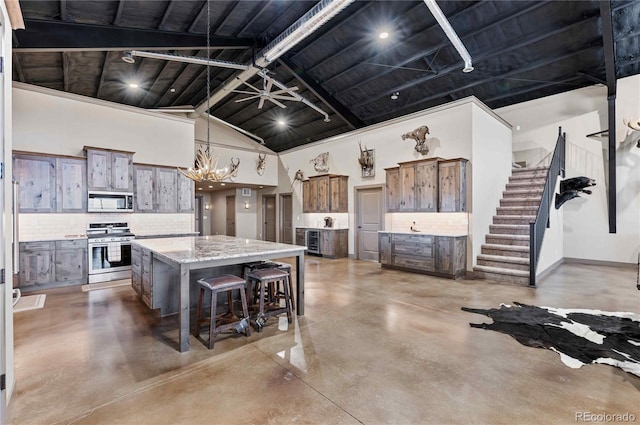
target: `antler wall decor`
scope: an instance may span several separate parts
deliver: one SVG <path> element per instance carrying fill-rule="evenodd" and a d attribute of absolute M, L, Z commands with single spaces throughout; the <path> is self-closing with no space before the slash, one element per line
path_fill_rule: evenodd
<path fill-rule="evenodd" d="M 362 149 L 361 143 L 359 140 L 358 142 L 360 150 L 360 155 L 358 161 L 361 166 L 362 173 L 362 177 L 367 177 L 374 176 L 374 150 L 370 148 L 370 150 L 366 148 Z"/>
<path fill-rule="evenodd" d="M 259 153 L 256 171 L 258 175 L 262 176 L 264 173 L 266 165 L 266 153 L 262 154 L 263 153 Z"/>
<path fill-rule="evenodd" d="M 428 155 L 429 149 L 425 142 L 426 142 L 426 135 L 429 134 L 429 130 L 427 126 L 421 126 L 411 132 L 406 133 L 401 136 L 402 140 L 411 139 L 415 141 L 417 145 L 413 148 L 422 155 Z"/>

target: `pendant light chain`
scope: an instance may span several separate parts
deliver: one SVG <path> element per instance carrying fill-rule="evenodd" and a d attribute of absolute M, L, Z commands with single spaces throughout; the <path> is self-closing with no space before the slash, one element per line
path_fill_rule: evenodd
<path fill-rule="evenodd" d="M 211 152 L 210 151 L 210 120 L 208 115 L 210 114 L 210 67 L 207 63 L 206 82 L 207 109 L 207 153 Z M 207 61 L 211 60 L 210 53 L 210 0 L 206 0 L 207 4 L 207 26 L 206 30 L 207 34 L 206 38 L 207 48 Z"/>

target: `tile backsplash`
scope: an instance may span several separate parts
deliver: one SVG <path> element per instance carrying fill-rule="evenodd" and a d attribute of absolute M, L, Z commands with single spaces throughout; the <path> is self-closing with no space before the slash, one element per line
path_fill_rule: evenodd
<path fill-rule="evenodd" d="M 119 213 L 79 214 L 30 214 L 24 213 L 19 216 L 19 241 L 54 240 L 72 237 L 84 237 L 89 223 L 104 222 L 128 222 L 135 235 L 149 235 L 193 232 L 195 227 L 194 214 L 190 213 L 180 214 L 138 214 L 134 213 L 126 214 Z"/>
<path fill-rule="evenodd" d="M 304 226 L 308 227 L 312 227 L 323 228 L 325 223 L 324 218 L 327 217 L 332 217 L 334 220 L 333 228 L 340 228 L 345 229 L 349 227 L 349 213 L 305 213 L 304 216 Z"/>
<path fill-rule="evenodd" d="M 385 228 L 387 231 L 400 232 L 410 232 L 412 226 L 420 232 L 436 235 L 443 235 L 454 236 L 467 235 L 469 232 L 469 216 L 467 212 L 458 212 L 454 213 L 387 213 L 385 219 Z"/>

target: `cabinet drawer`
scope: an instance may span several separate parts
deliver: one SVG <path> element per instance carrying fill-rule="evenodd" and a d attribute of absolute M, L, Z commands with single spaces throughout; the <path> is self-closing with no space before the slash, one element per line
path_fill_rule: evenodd
<path fill-rule="evenodd" d="M 63 240 L 55 241 L 55 249 L 87 249 L 87 240 L 83 239 L 75 239 L 73 240 Z"/>
<path fill-rule="evenodd" d="M 400 254 L 408 254 L 413 256 L 417 256 L 427 258 L 433 258 L 433 244 L 404 242 L 399 243 L 393 243 L 393 252 Z"/>
<path fill-rule="evenodd" d="M 434 262 L 433 258 L 428 258 L 418 257 L 406 255 L 401 255 L 395 254 L 392 261 L 394 266 L 403 267 L 420 270 L 429 271 L 434 271 Z"/>
<path fill-rule="evenodd" d="M 392 234 L 392 241 L 395 243 L 403 243 L 401 242 L 412 243 L 433 244 L 434 240 L 434 236 L 430 235 L 423 235 L 401 234 Z"/>
<path fill-rule="evenodd" d="M 46 242 L 28 242 L 20 243 L 20 251 L 32 251 L 51 250 L 55 250 L 55 241 L 48 241 Z"/>

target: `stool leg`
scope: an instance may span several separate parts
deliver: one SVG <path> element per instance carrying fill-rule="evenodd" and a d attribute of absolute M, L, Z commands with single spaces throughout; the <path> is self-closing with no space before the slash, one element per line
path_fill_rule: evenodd
<path fill-rule="evenodd" d="M 248 322 L 249 320 L 249 316 L 248 311 L 247 300 L 245 292 L 241 289 L 240 288 L 240 293 L 242 306 L 244 317 Z M 251 333 L 249 325 L 245 330 L 245 334 L 248 338 L 249 337 Z"/>
<path fill-rule="evenodd" d="M 265 288 L 266 284 L 262 281 L 257 281 L 259 286 L 260 286 L 259 291 L 260 295 L 259 296 L 259 309 L 258 318 L 265 315 L 264 314 Z M 262 326 L 258 326 L 258 332 L 262 332 Z"/>
<path fill-rule="evenodd" d="M 295 304 L 294 297 L 295 291 L 294 293 L 293 286 L 290 272 L 288 277 L 289 293 L 289 299 L 291 304 L 291 308 L 292 312 L 295 311 Z"/>
<path fill-rule="evenodd" d="M 285 277 L 286 282 L 283 282 L 283 287 L 285 295 L 285 303 L 288 322 L 288 323 L 292 324 L 292 317 L 291 300 L 289 290 L 289 278 Z"/>
<path fill-rule="evenodd" d="M 194 335 L 199 338 L 199 329 L 201 322 L 201 317 L 203 305 L 204 292 L 204 288 L 200 288 L 199 296 L 196 313 L 195 330 Z"/>
<path fill-rule="evenodd" d="M 208 348 L 213 350 L 214 344 L 215 326 L 216 320 L 216 316 L 217 292 L 212 291 L 211 298 L 210 315 L 211 315 L 209 331 L 209 341 Z"/>
<path fill-rule="evenodd" d="M 232 290 L 228 291 L 227 292 L 227 300 L 229 311 L 230 316 L 232 317 L 236 316 L 235 315 L 233 307 L 233 297 Z"/>

